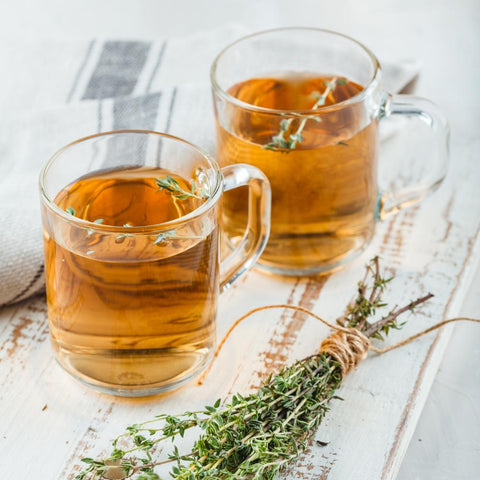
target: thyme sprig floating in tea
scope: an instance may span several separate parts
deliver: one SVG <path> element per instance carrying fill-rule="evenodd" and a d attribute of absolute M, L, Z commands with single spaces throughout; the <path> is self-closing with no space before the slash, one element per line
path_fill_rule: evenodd
<path fill-rule="evenodd" d="M 322 342 L 319 352 L 282 369 L 279 373 L 270 376 L 265 383 L 256 393 L 245 396 L 236 393 L 228 403 L 222 405 L 220 400 L 202 410 L 175 415 L 161 414 L 151 420 L 128 427 L 125 432 L 114 440 L 112 455 L 105 459 L 84 458 L 85 469 L 76 476 L 76 480 L 89 480 L 109 478 L 131 478 L 137 480 L 159 480 L 160 476 L 154 471 L 157 466 L 172 462 L 170 476 L 179 480 L 207 479 L 212 480 L 256 479 L 271 480 L 303 452 L 320 424 L 345 375 L 365 357 L 370 344 L 369 338 L 387 334 L 391 328 L 399 328 L 398 316 L 431 298 L 430 293 L 399 309 L 394 309 L 375 322 L 371 319 L 377 311 L 386 307 L 382 295 L 391 278 L 382 278 L 377 257 L 367 266 L 365 279 L 359 282 L 355 299 L 348 307 L 338 330 Z M 188 431 L 199 434 L 191 450 L 181 453 L 176 443 Z M 171 441 L 174 445 L 168 457 L 162 459 L 158 454 L 158 445 L 165 443 L 165 449 Z M 288 306 L 293 309 L 304 311 L 300 307 Z M 275 308 L 280 306 L 270 306 L 262 308 Z"/>
<path fill-rule="evenodd" d="M 154 243 L 156 245 L 166 242 L 168 239 L 176 237 L 177 233 L 176 230 L 167 230 L 169 231 L 162 232 L 157 235 L 155 240 Z"/>
<path fill-rule="evenodd" d="M 103 224 L 104 220 L 103 218 L 99 218 L 95 220 L 92 222 L 98 225 L 99 225 Z M 93 229 L 88 229 L 87 231 L 87 235 L 89 236 L 93 235 L 94 231 Z"/>
<path fill-rule="evenodd" d="M 119 241 L 123 240 L 126 238 L 131 237 L 134 235 L 130 233 L 122 233 L 116 236 L 116 240 Z M 126 223 L 122 225 L 125 228 L 130 228 L 133 226 L 129 223 Z"/>
<path fill-rule="evenodd" d="M 296 131 L 286 136 L 290 129 L 295 118 L 283 119 L 280 123 L 280 131 L 272 137 L 272 141 L 265 145 L 264 148 L 268 150 L 279 151 L 283 151 L 287 152 L 296 148 L 297 144 L 302 143 L 303 139 L 302 133 L 309 118 L 318 121 L 320 120 L 316 117 L 311 117 L 303 116 Z M 334 91 L 337 85 L 342 85 L 346 84 L 346 79 L 334 77 L 333 79 L 325 82 L 325 89 L 322 93 L 314 92 L 312 94 L 316 100 L 310 110 L 315 110 L 324 105 L 325 105 L 327 97 Z"/>
<path fill-rule="evenodd" d="M 159 189 L 163 189 L 171 193 L 175 197 L 181 200 L 185 200 L 189 198 L 195 198 L 200 200 L 204 200 L 207 196 L 203 188 L 198 189 L 195 181 L 193 180 L 191 184 L 191 191 L 186 190 L 180 186 L 179 182 L 175 179 L 169 175 L 165 175 L 165 177 L 160 178 L 156 178 L 155 181 Z"/>
<path fill-rule="evenodd" d="M 159 188 L 167 191 L 180 200 L 185 200 L 189 198 L 205 199 L 207 196 L 203 189 L 200 189 L 200 194 L 195 193 L 197 189 L 195 181 L 192 181 L 191 193 L 183 189 L 175 179 L 168 175 L 163 178 L 159 178 L 155 179 L 156 183 Z M 164 244 L 170 239 L 177 238 L 177 231 L 174 229 L 158 233 L 153 242 L 154 245 L 160 245 Z M 127 238 L 134 235 L 126 232 L 116 235 L 116 242 L 122 242 Z M 64 210 L 72 216 L 76 216 L 76 210 L 70 206 Z M 94 224 L 100 225 L 104 223 L 104 219 L 100 218 L 93 221 Z M 91 236 L 96 232 L 92 229 L 87 229 L 87 236 Z M 132 226 L 129 222 L 122 225 L 125 228 L 131 228 Z M 183 236 L 182 238 L 204 238 L 199 236 Z M 96 250 L 87 250 L 86 255 L 92 255 Z"/>

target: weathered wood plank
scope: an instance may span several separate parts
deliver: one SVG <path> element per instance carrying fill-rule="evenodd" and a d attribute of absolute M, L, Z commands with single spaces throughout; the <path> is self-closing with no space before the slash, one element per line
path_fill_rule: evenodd
<path fill-rule="evenodd" d="M 329 329 L 317 322 L 299 314 L 280 310 L 259 313 L 237 328 L 201 388 L 192 383 L 180 390 L 163 396 L 139 400 L 119 399 L 93 392 L 73 380 L 56 365 L 48 342 L 46 310 L 43 299 L 38 298 L 0 311 L 0 415 L 2 419 L 1 446 L 5 478 L 13 478 L 27 442 L 28 462 L 22 467 L 25 478 L 72 478 L 80 457 L 109 451 L 109 443 L 127 424 L 145 419 L 159 412 L 177 412 L 201 406 L 237 391 L 247 392 L 257 388 L 268 373 L 293 360 L 314 352 Z M 456 167 L 443 187 L 422 205 L 403 212 L 379 225 L 374 241 L 364 254 L 346 269 L 328 276 L 306 279 L 284 279 L 253 271 L 222 297 L 219 311 L 218 332 L 221 337 L 230 324 L 249 307 L 288 302 L 310 308 L 328 319 L 335 319 L 352 296 L 365 262 L 375 253 L 380 252 L 390 272 L 396 276 L 389 299 L 400 304 L 431 290 L 437 295 L 423 310 L 424 314 L 411 321 L 389 341 L 398 340 L 446 316 L 452 316 L 457 312 L 479 254 L 478 235 L 480 220 L 480 206 L 475 196 L 479 175 L 471 158 L 478 149 L 478 144 L 455 145 L 453 155 Z M 382 356 L 372 355 L 346 380 L 340 392 L 345 401 L 334 402 L 326 420 L 315 437 L 330 444 L 321 448 L 313 443 L 290 471 L 288 478 L 321 479 L 390 479 L 394 477 L 421 409 L 449 336 L 449 328 Z"/>
<path fill-rule="evenodd" d="M 350 18 L 340 19 L 334 7 L 330 13 L 331 21 L 364 40 L 382 18 L 385 30 L 403 33 L 380 40 L 384 33 L 378 33 L 373 45 L 391 55 L 392 49 L 400 56 L 414 52 L 430 62 L 424 76 L 429 95 L 442 100 L 444 107 L 456 116 L 452 118 L 457 136 L 453 138 L 452 168 L 445 185 L 420 207 L 404 212 L 379 225 L 374 241 L 364 255 L 343 271 L 321 279 L 284 280 L 252 272 L 221 299 L 218 327 L 219 337 L 247 307 L 289 301 L 309 307 L 329 319 L 335 319 L 351 296 L 364 262 L 377 252 L 397 277 L 390 298 L 400 303 L 428 290 L 436 292 L 436 299 L 424 308 L 425 318 L 417 318 L 394 336 L 392 341 L 406 336 L 443 317 L 456 315 L 480 253 L 478 230 L 480 223 L 478 152 L 480 148 L 476 126 L 477 104 L 459 88 L 450 88 L 473 54 L 473 21 L 467 32 L 460 9 L 438 11 L 441 22 L 432 18 L 431 6 L 423 6 L 421 35 L 416 23 L 411 21 L 412 7 L 406 5 L 394 15 L 387 11 L 382 17 L 363 16 L 357 27 L 349 27 Z M 192 384 L 177 392 L 151 399 L 133 400 L 117 399 L 89 391 L 66 375 L 54 361 L 46 333 L 45 307 L 42 298 L 0 311 L 0 464 L 3 478 L 65 479 L 71 476 L 80 456 L 109 451 L 109 441 L 128 424 L 164 411 L 176 412 L 200 406 L 238 390 L 243 392 L 255 389 L 269 371 L 315 350 L 328 330 L 317 322 L 286 312 L 266 312 L 250 319 L 234 333 L 202 388 Z M 340 393 L 346 401 L 335 403 L 316 437 L 331 442 L 325 447 L 312 446 L 291 470 L 290 478 L 339 480 L 393 478 L 419 414 L 449 336 L 449 329 L 381 357 L 371 356 L 346 381 Z M 56 48 L 40 48 L 34 65 L 21 56 L 21 45 L 14 43 L 11 56 L 26 72 L 17 88 L 25 97 L 11 95 L 12 84 L 1 90 L 3 111 L 14 111 L 20 106 L 44 106 L 62 102 L 68 93 L 64 80 L 46 95 L 31 80 L 31 71 L 44 73 L 47 53 L 48 65 L 73 74 L 84 53 L 83 48 L 72 54 L 71 46 L 65 48 L 68 57 L 60 56 Z M 439 49 L 447 28 L 462 25 L 462 52 L 457 39 Z M 476 77 L 470 69 L 466 85 L 474 86 Z M 166 68 L 164 73 L 176 84 L 175 73 Z M 36 153 L 43 159 L 52 152 L 48 151 Z M 477 140 L 466 141 L 469 135 L 477 135 Z M 450 72 L 445 72 L 446 60 L 450 66 Z M 164 82 L 153 87 L 164 87 Z"/>

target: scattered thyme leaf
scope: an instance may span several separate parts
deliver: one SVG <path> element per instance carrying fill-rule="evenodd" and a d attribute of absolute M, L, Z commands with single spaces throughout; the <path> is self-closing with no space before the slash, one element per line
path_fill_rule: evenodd
<path fill-rule="evenodd" d="M 71 215 L 74 216 L 76 215 L 76 210 L 72 207 L 70 206 L 66 208 L 65 211 Z"/>

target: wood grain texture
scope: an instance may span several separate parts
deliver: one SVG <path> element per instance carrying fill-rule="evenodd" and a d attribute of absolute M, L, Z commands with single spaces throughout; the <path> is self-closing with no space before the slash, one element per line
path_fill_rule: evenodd
<path fill-rule="evenodd" d="M 389 298 L 399 304 L 431 289 L 437 296 L 402 332 L 394 332 L 390 342 L 402 338 L 446 316 L 456 315 L 480 255 L 478 235 L 480 216 L 478 189 L 480 183 L 478 121 L 478 75 L 469 64 L 478 57 L 478 1 L 466 0 L 453 7 L 451 2 L 380 2 L 349 2 L 350 15 L 339 15 L 337 4 L 323 4 L 312 14 L 319 2 L 305 2 L 293 13 L 289 2 L 280 2 L 285 10 L 268 9 L 268 14 L 255 15 L 235 1 L 241 21 L 254 20 L 257 29 L 281 23 L 330 27 L 359 38 L 385 59 L 413 55 L 424 60 L 419 91 L 439 103 L 448 113 L 453 127 L 451 162 L 452 166 L 444 186 L 419 207 L 412 208 L 378 225 L 375 239 L 365 253 L 343 271 L 318 279 L 291 280 L 276 278 L 253 271 L 221 299 L 218 323 L 219 336 L 248 308 L 275 302 L 301 303 L 328 319 L 335 319 L 351 297 L 366 260 L 378 252 L 396 277 Z M 218 397 L 256 389 L 269 370 L 315 351 L 328 331 L 317 322 L 285 312 L 266 312 L 243 323 L 232 337 L 201 388 L 193 384 L 163 397 L 137 400 L 118 399 L 90 391 L 73 380 L 55 363 L 49 344 L 44 300 L 39 298 L 0 311 L 0 462 L 2 479 L 71 480 L 80 457 L 109 451 L 110 441 L 127 425 L 161 412 L 177 412 L 207 404 Z M 393 480 L 414 428 L 450 334 L 450 328 L 380 357 L 372 354 L 345 382 L 340 393 L 345 400 L 336 402 L 315 437 L 329 444 L 323 448 L 313 444 L 290 470 L 287 478 L 334 480 Z M 214 13 L 201 19 L 202 4 L 189 4 L 197 12 L 186 19 L 184 5 L 174 10 L 173 17 L 151 14 L 149 3 L 147 22 L 139 20 L 135 31 L 128 3 L 122 2 L 133 36 L 157 36 L 163 20 L 166 34 L 186 34 L 194 28 L 205 28 L 231 17 L 232 2 L 220 2 Z M 103 19 L 99 12 L 86 22 L 89 37 L 104 31 L 104 21 L 112 12 L 98 3 L 84 2 L 80 10 L 105 8 Z M 67 36 L 73 27 L 79 33 L 81 22 L 65 22 L 58 1 L 52 14 Z M 32 105 L 55 103 L 66 93 L 52 89 L 52 97 L 36 97 Z M 20 91 L 34 90 L 35 68 L 22 78 Z M 7 111 L 15 111 L 16 99 L 6 88 L 1 91 Z M 15 31 L 18 25 L 3 14 L 3 32 Z M 125 34 L 125 30 L 112 22 L 106 31 L 113 36 Z M 55 31 L 55 21 L 51 19 L 43 33 Z M 12 59 L 25 63 L 14 47 Z M 70 64 L 61 61 L 63 69 L 76 73 Z M 24 20 L 25 10 L 18 7 L 17 18 Z M 461 88 L 451 88 L 459 82 L 459 72 L 463 72 Z M 38 54 L 38 62 L 42 68 L 46 58 Z M 28 33 L 40 22 L 32 21 Z"/>
<path fill-rule="evenodd" d="M 0 311 L 0 414 L 2 419 L 1 450 L 4 478 L 14 478 L 19 455 L 28 438 L 28 461 L 24 466 L 25 478 L 73 478 L 79 458 L 107 452 L 111 439 L 121 432 L 124 426 L 162 412 L 177 412 L 201 406 L 237 391 L 246 392 L 255 390 L 270 372 L 289 362 L 314 352 L 328 332 L 327 328 L 301 314 L 284 311 L 270 311 L 259 313 L 238 327 L 215 363 L 203 386 L 199 387 L 193 382 L 181 390 L 162 396 L 138 400 L 120 399 L 90 391 L 70 378 L 55 362 L 49 345 L 46 309 L 42 297 Z M 248 309 L 262 305 L 288 302 L 308 308 L 331 320 L 339 316 L 354 293 L 357 280 L 361 278 L 364 263 L 376 253 L 380 253 L 388 271 L 396 276 L 388 297 L 392 303 L 402 304 L 430 290 L 437 296 L 403 330 L 392 335 L 390 342 L 407 336 L 436 321 L 456 314 L 479 254 L 478 233 L 480 222 L 480 206 L 474 195 L 480 178 L 471 159 L 475 144 L 455 145 L 453 156 L 456 166 L 441 189 L 420 205 L 400 213 L 379 225 L 373 242 L 362 256 L 342 271 L 318 278 L 287 279 L 252 271 L 221 298 L 218 321 L 218 335 L 222 335 L 233 321 Z M 345 400 L 333 402 L 331 410 L 315 437 L 329 444 L 321 448 L 313 442 L 288 473 L 287 478 L 318 479 L 390 479 L 394 477 L 419 415 L 450 333 L 447 328 L 383 356 L 372 355 L 347 378 L 339 393 Z"/>

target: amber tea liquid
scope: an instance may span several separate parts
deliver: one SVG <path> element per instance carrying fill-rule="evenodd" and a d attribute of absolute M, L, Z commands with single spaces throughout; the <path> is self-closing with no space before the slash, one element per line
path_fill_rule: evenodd
<path fill-rule="evenodd" d="M 350 108 L 344 104 L 323 113 L 320 106 L 318 119 L 308 118 L 301 132 L 302 140 L 294 149 L 270 149 L 266 147 L 279 132 L 281 120 L 286 118 L 275 112 L 264 113 L 241 108 L 237 104 L 228 115 L 228 124 L 220 124 L 217 119 L 218 159 L 222 166 L 245 162 L 260 168 L 270 180 L 272 191 L 272 218 L 270 239 L 260 261 L 271 270 L 286 273 L 290 270 L 307 273 L 319 266 L 317 271 L 328 270 L 327 266 L 342 263 L 342 259 L 363 248 L 373 236 L 376 195 L 377 121 L 366 120 L 360 106 L 353 104 Z M 301 111 L 310 110 L 333 77 L 295 74 L 265 78 L 254 78 L 232 86 L 228 91 L 230 95 L 253 106 L 299 113 L 291 122 L 284 136 L 288 138 L 297 131 L 302 121 Z M 224 200 L 223 223 L 229 239 L 236 239 L 242 234 L 246 220 L 245 192 L 239 190 L 226 193 Z M 360 85 L 343 78 L 325 98 L 324 108 L 334 106 L 360 93 L 363 89 Z"/>
<path fill-rule="evenodd" d="M 52 342 L 62 365 L 94 386 L 119 391 L 138 388 L 147 391 L 165 384 L 175 386 L 209 361 L 215 338 L 216 303 L 218 292 L 218 235 L 212 213 L 212 221 L 193 221 L 178 231 L 167 232 L 163 237 L 147 229 L 143 233 L 123 234 L 79 228 L 66 222 L 55 230 L 55 240 L 45 231 L 47 294 Z M 97 172 L 81 178 L 61 191 L 54 200 L 61 209 L 73 208 L 76 217 L 111 226 L 149 226 L 180 218 L 200 206 L 204 201 L 193 198 L 179 200 L 166 191 L 158 189 L 154 179 L 170 174 L 186 191 L 191 189 L 189 182 L 173 173 L 157 168 L 140 167 Z"/>

